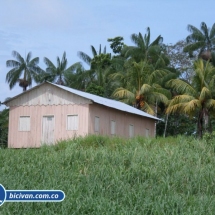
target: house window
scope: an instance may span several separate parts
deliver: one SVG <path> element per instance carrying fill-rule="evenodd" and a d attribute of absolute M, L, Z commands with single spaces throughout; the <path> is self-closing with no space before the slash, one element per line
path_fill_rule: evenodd
<path fill-rule="evenodd" d="M 96 116 L 95 119 L 95 130 L 94 128 L 95 132 L 99 132 L 99 117 Z"/>
<path fill-rule="evenodd" d="M 30 116 L 20 116 L 19 119 L 19 131 L 30 131 Z"/>
<path fill-rule="evenodd" d="M 146 128 L 145 131 L 145 136 L 148 137 L 149 137 L 149 129 Z"/>
<path fill-rule="evenodd" d="M 78 130 L 78 115 L 67 115 L 67 130 Z"/>
<path fill-rule="evenodd" d="M 111 121 L 111 135 L 115 135 L 116 133 L 116 122 L 112 120 Z"/>
<path fill-rule="evenodd" d="M 133 137 L 134 135 L 134 125 L 129 125 L 129 137 Z"/>

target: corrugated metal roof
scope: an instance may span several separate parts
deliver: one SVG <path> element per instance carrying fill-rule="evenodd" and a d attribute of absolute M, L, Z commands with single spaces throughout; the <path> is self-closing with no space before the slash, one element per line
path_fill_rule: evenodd
<path fill-rule="evenodd" d="M 48 82 L 46 83 L 48 83 L 56 86 L 67 91 L 75 94 L 88 99 L 94 102 L 95 103 L 99 104 L 112 108 L 122 111 L 138 115 L 157 120 L 161 120 L 160 119 L 151 115 L 146 113 L 146 112 L 139 110 L 133 107 L 119 101 L 117 101 L 109 99 L 95 95 L 77 90 L 75 89 L 60 85 L 55 84 Z"/>
<path fill-rule="evenodd" d="M 16 96 L 7 100 L 2 103 L 3 104 L 7 105 L 7 103 L 16 98 L 21 96 L 26 93 L 35 89 L 46 83 L 53 85 L 59 88 L 63 89 L 67 91 L 75 94 L 90 100 L 95 103 L 99 104 L 122 111 L 150 118 L 157 120 L 162 120 L 145 112 L 137 109 L 122 102 L 109 99 L 95 95 L 81 91 L 75 89 L 60 85 L 54 84 L 50 82 L 45 82 L 43 83 L 38 85 Z"/>

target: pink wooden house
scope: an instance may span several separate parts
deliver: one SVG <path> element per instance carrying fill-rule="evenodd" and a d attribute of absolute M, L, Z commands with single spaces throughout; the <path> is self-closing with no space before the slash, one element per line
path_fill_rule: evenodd
<path fill-rule="evenodd" d="M 46 82 L 45 82 L 4 102 L 10 109 L 9 114 L 9 126 L 8 147 L 13 148 L 39 147 L 43 144 L 54 144 L 57 140 L 72 138 L 75 136 L 82 136 L 90 134 L 98 134 L 111 136 L 132 137 L 139 135 L 142 136 L 155 136 L 155 122 L 160 119 L 155 117 L 121 102 L 108 99 L 80 91 L 67 87 Z"/>

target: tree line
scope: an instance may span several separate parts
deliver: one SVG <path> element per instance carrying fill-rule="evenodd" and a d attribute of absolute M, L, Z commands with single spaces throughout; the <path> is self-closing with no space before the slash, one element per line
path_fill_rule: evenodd
<path fill-rule="evenodd" d="M 215 22 L 210 29 L 203 21 L 199 29 L 191 24 L 187 27 L 189 34 L 186 38 L 186 40 L 182 40 L 173 45 L 163 43 L 163 38 L 160 34 L 154 41 L 151 41 L 151 34 L 149 26 L 143 36 L 141 33 L 131 35 L 131 40 L 134 45 L 126 45 L 122 36 L 108 39 L 112 53 L 107 53 L 105 48 L 100 45 L 98 50 L 93 46 L 91 46 L 91 56 L 81 51 L 77 52 L 80 59 L 89 65 L 89 69 L 85 69 L 82 63 L 78 62 L 69 66 L 67 61 L 66 52 L 64 52 L 62 58 L 57 57 L 57 61 L 53 62 L 49 59 L 45 57 L 44 62 L 46 66 L 45 70 L 39 67 L 39 57 L 33 58 L 30 51 L 24 59 L 16 50 L 11 53 L 14 59 L 6 61 L 6 66 L 11 68 L 6 75 L 6 80 L 11 90 L 17 83 L 26 91 L 27 87 L 31 86 L 33 81 L 39 84 L 46 81 L 66 86 L 108 98 L 119 100 L 141 110 L 164 119 L 164 121 L 159 122 L 157 126 L 157 135 L 161 135 L 165 136 L 182 134 L 187 135 L 196 135 L 201 138 L 204 132 L 212 132 L 212 128 L 214 123 L 215 97 Z"/>

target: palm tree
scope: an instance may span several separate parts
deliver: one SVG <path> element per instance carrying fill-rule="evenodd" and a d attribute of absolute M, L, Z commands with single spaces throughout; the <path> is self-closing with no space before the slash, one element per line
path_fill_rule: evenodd
<path fill-rule="evenodd" d="M 81 67 L 77 69 L 75 73 L 70 73 L 66 74 L 65 79 L 66 83 L 66 86 L 77 89 L 82 91 L 86 91 L 87 86 L 93 81 L 91 78 L 91 74 L 88 73 L 91 71 L 87 70 L 89 71 L 83 70 L 85 69 Z"/>
<path fill-rule="evenodd" d="M 130 57 L 134 58 L 136 62 L 138 62 L 142 60 L 148 60 L 149 62 L 153 62 L 156 58 L 157 60 L 157 56 L 160 55 L 161 47 L 163 40 L 163 36 L 162 38 L 160 34 L 151 44 L 150 42 L 151 36 L 150 32 L 150 28 L 148 26 L 147 31 L 147 32 L 143 37 L 141 33 L 139 31 L 139 34 L 132 34 L 131 37 L 132 43 L 133 41 L 136 46 L 124 46 L 124 48 L 122 50 L 122 55 L 125 55 L 126 57 Z"/>
<path fill-rule="evenodd" d="M 86 63 L 90 66 L 90 69 L 85 71 L 87 72 L 86 73 L 91 76 L 90 79 L 95 82 L 99 82 L 95 84 L 103 85 L 102 80 L 103 75 L 102 74 L 105 69 L 107 66 L 107 64 L 110 65 L 111 54 L 106 54 L 106 47 L 104 47 L 103 53 L 101 49 L 101 44 L 100 44 L 98 53 L 93 45 L 92 47 L 91 45 L 91 49 L 93 56 L 93 58 L 90 57 L 90 56 L 83 52 L 78 52 L 78 56 Z"/>
<path fill-rule="evenodd" d="M 110 38 L 106 41 L 110 42 L 110 47 L 113 51 L 115 54 L 120 54 L 122 49 L 124 45 L 123 39 L 124 41 L 123 37 L 119 36 L 118 36 L 114 38 Z"/>
<path fill-rule="evenodd" d="M 86 70 L 85 71 L 87 79 L 91 81 L 86 85 L 86 89 L 97 87 L 102 87 L 104 92 L 104 96 L 107 97 L 109 97 L 110 93 L 110 84 L 108 78 L 108 76 L 111 72 L 110 68 L 111 64 L 111 55 L 110 53 L 106 53 L 106 48 L 105 46 L 102 53 L 102 51 L 101 44 L 99 47 L 99 51 L 97 52 L 95 48 L 92 46 L 91 45 L 91 50 L 93 55 L 92 59 L 90 56 L 83 52 L 78 52 L 79 57 L 86 63 L 90 66 L 90 69 Z"/>
<path fill-rule="evenodd" d="M 114 91 L 113 96 L 118 99 L 125 103 L 129 104 L 150 114 L 155 115 L 157 114 L 157 104 L 160 102 L 167 103 L 170 95 L 169 91 L 164 89 L 160 85 L 156 83 L 155 78 L 156 77 L 161 79 L 169 73 L 168 71 L 156 69 L 155 71 L 151 64 L 150 66 L 146 61 L 142 61 L 138 63 L 134 62 L 128 63 L 128 68 L 124 71 L 120 71 L 116 73 L 111 75 L 111 78 L 119 82 L 120 87 L 119 87 Z"/>
<path fill-rule="evenodd" d="M 101 45 L 100 43 L 99 50 L 98 52 L 97 52 L 94 46 L 91 45 L 91 51 L 93 55 L 93 58 L 92 58 L 88 55 L 85 53 L 80 51 L 78 52 L 78 56 L 86 63 L 90 66 L 91 66 L 91 63 L 92 59 L 101 54 L 106 54 L 106 45 L 104 48 L 102 53 L 101 49 Z"/>
<path fill-rule="evenodd" d="M 199 57 L 200 57 L 205 60 L 207 60 L 211 59 L 211 51 L 215 50 L 215 22 L 213 25 L 211 29 L 207 27 L 206 23 L 202 22 L 200 26 L 200 29 L 197 28 L 192 25 L 188 25 L 187 30 L 192 33 L 191 34 L 187 36 L 186 40 L 188 45 L 184 48 L 184 52 L 188 52 L 191 53 L 198 50 L 199 52 Z"/>
<path fill-rule="evenodd" d="M 10 89 L 12 89 L 15 85 L 18 81 L 19 82 L 19 86 L 23 88 L 23 91 L 26 91 L 27 87 L 32 85 L 32 80 L 36 81 L 41 72 L 42 71 L 38 65 L 39 61 L 39 58 L 37 57 L 31 60 L 32 55 L 31 52 L 28 53 L 26 58 L 24 61 L 24 59 L 18 52 L 14 51 L 12 53 L 13 57 L 17 60 L 10 60 L 6 61 L 6 65 L 7 67 L 11 67 L 14 69 L 12 69 L 8 72 L 6 76 L 6 80 L 9 84 Z M 21 78 L 22 74 L 24 76 Z"/>
<path fill-rule="evenodd" d="M 167 114 L 172 113 L 183 113 L 189 115 L 190 117 L 197 116 L 197 132 L 200 138 L 202 137 L 203 129 L 211 131 L 210 116 L 215 109 L 215 101 L 213 95 L 214 95 L 215 75 L 215 68 L 208 62 L 204 62 L 201 58 L 194 63 L 194 69 L 195 73 L 192 84 L 190 84 L 182 80 L 176 79 L 170 80 L 167 84 L 174 90 L 179 94 L 173 98 L 170 102 L 168 107 L 166 111 Z"/>
<path fill-rule="evenodd" d="M 46 70 L 43 74 L 42 78 L 43 80 L 47 80 L 51 82 L 55 82 L 57 84 L 61 85 L 65 85 L 66 81 L 66 76 L 75 71 L 79 68 L 81 68 L 81 64 L 78 62 L 74 64 L 67 68 L 67 63 L 66 52 L 64 52 L 61 61 L 59 57 L 57 57 L 57 66 L 54 65 L 48 58 L 44 57 L 44 61 L 47 66 Z M 41 79 L 40 81 L 42 81 Z"/>

